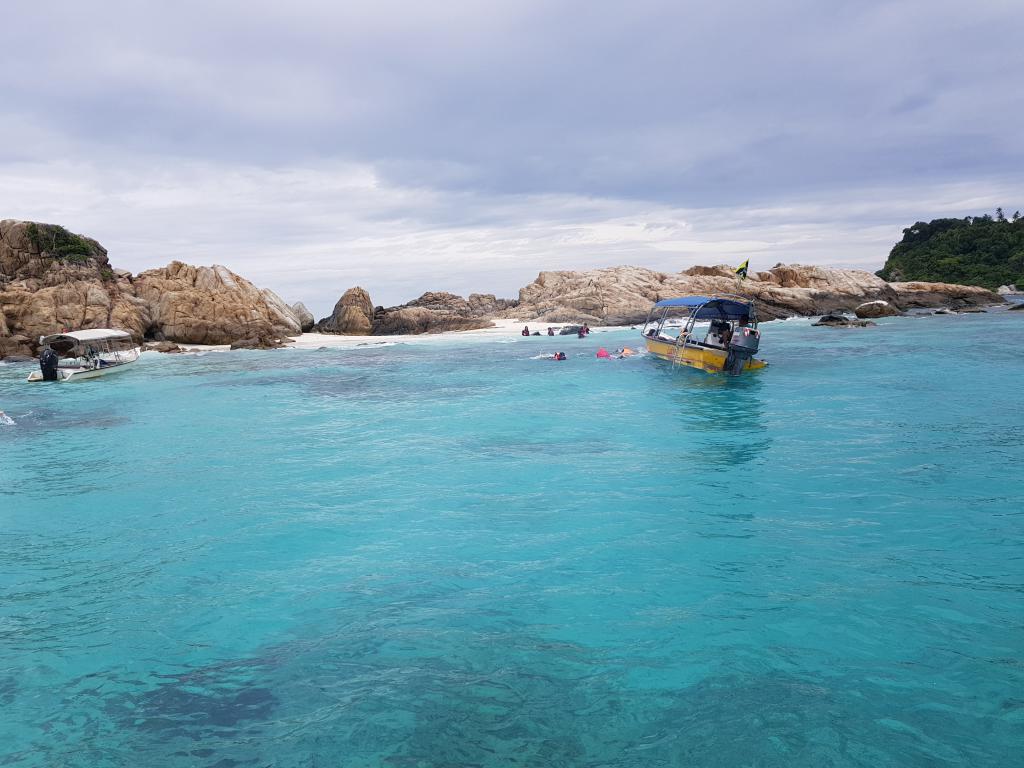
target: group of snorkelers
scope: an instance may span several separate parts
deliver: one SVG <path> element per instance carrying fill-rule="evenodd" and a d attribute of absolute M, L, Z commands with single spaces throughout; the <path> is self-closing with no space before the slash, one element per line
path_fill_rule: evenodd
<path fill-rule="evenodd" d="M 627 347 L 615 350 L 614 357 L 621 358 L 628 357 L 636 353 Z M 591 330 L 587 324 L 576 327 L 578 338 L 584 338 L 590 334 Z M 547 356 L 546 359 L 562 361 L 567 360 L 567 355 L 563 352 L 557 352 Z M 530 332 L 529 326 L 524 326 L 520 334 L 525 337 L 542 335 L 539 331 Z M 613 356 L 602 346 L 597 353 L 597 358 L 608 358 Z M 547 336 L 564 335 L 562 334 L 556 334 L 554 327 L 549 326 L 547 329 Z"/>
<path fill-rule="evenodd" d="M 636 354 L 636 351 L 628 347 L 620 348 L 611 353 L 603 347 L 600 347 L 596 354 L 597 359 L 609 359 L 613 358 L 618 359 L 628 358 Z M 564 352 L 557 352 L 546 357 L 545 359 L 566 361 L 567 357 Z"/>

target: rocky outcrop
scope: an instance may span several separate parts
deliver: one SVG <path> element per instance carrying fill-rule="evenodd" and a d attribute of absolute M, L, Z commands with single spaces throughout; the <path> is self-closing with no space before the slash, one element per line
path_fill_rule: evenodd
<path fill-rule="evenodd" d="M 998 294 L 981 287 L 944 283 L 914 282 L 895 282 L 887 284 L 895 291 L 897 305 L 905 309 L 931 307 L 947 307 L 960 310 L 969 307 L 983 306 L 1003 302 Z"/>
<path fill-rule="evenodd" d="M 474 330 L 493 326 L 492 319 L 497 313 L 507 310 L 514 303 L 507 300 L 497 299 L 492 295 L 472 294 L 468 299 L 446 292 L 428 292 L 402 306 L 377 309 L 374 316 L 373 334 L 380 335 L 435 333 L 449 331 Z"/>
<path fill-rule="evenodd" d="M 830 313 L 823 316 L 818 320 L 812 324 L 813 326 L 836 327 L 850 328 L 853 327 L 875 327 L 877 324 L 870 320 L 853 318 L 840 314 L 834 314 Z"/>
<path fill-rule="evenodd" d="M 285 339 L 270 337 L 249 337 L 251 338 L 240 339 L 233 342 L 229 345 L 231 350 L 255 350 L 274 349 L 281 348 L 286 346 Z"/>
<path fill-rule="evenodd" d="M 301 327 L 295 312 L 271 291 L 261 289 L 222 266 L 196 267 L 179 262 L 132 277 L 131 273 L 111 267 L 106 251 L 98 242 L 55 225 L 9 220 L 0 222 L 0 355 L 34 353 L 40 336 L 66 329 L 110 327 L 128 330 L 138 342 L 149 339 L 211 344 L 229 344 L 240 339 L 257 339 L 261 345 L 271 345 L 284 336 L 300 333 Z"/>
<path fill-rule="evenodd" d="M 982 288 L 925 283 L 891 284 L 866 271 L 799 265 L 780 265 L 764 272 L 751 273 L 746 280 L 738 280 L 729 266 L 695 267 L 679 273 L 664 273 L 637 267 L 617 267 L 578 272 L 562 271 L 542 272 L 535 281 L 520 291 L 518 306 L 505 312 L 505 316 L 540 323 L 586 322 L 592 324 L 630 324 L 643 322 L 653 302 L 674 296 L 726 293 L 738 294 L 754 299 L 761 320 L 798 315 L 815 316 L 836 310 L 851 311 L 868 302 L 884 301 L 898 311 L 917 306 L 985 305 L 1000 302 L 999 296 Z"/>
<path fill-rule="evenodd" d="M 359 335 L 395 335 L 433 333 L 446 331 L 469 330 L 490 327 L 494 316 L 514 306 L 516 302 L 497 298 L 488 294 L 471 294 L 468 299 L 446 292 L 428 292 L 403 305 L 386 308 L 374 307 L 367 292 L 357 287 L 348 290 L 339 300 L 330 316 L 321 320 L 315 327 L 317 332 Z"/>
<path fill-rule="evenodd" d="M 394 307 L 384 311 L 392 311 L 403 308 L 412 307 L 422 308 L 437 312 L 446 312 L 453 313 L 466 318 L 473 317 L 491 317 L 514 306 L 519 303 L 511 300 L 498 299 L 492 294 L 472 294 L 466 299 L 458 295 L 446 292 L 426 292 L 418 298 L 398 307 Z"/>
<path fill-rule="evenodd" d="M 373 327 L 374 308 L 367 291 L 360 287 L 353 287 L 346 291 L 336 304 L 331 315 L 319 321 L 315 327 L 316 332 L 351 335 L 371 335 Z"/>
<path fill-rule="evenodd" d="M 147 342 L 142 346 L 143 351 L 153 351 L 163 353 L 173 354 L 182 353 L 183 351 L 176 343 L 164 340 L 166 341 L 159 341 Z"/>
<path fill-rule="evenodd" d="M 135 296 L 130 276 L 110 266 L 106 250 L 95 240 L 71 233 L 60 226 L 10 220 L 0 221 L 0 355 L 33 353 L 41 336 L 67 329 L 111 326 L 128 330 L 139 342 L 150 322 L 146 305 Z"/>
<path fill-rule="evenodd" d="M 259 289 L 250 282 L 222 266 L 198 267 L 174 261 L 166 267 L 143 272 L 136 277 L 134 283 L 137 296 L 149 306 L 150 318 L 149 335 L 186 343 L 211 344 L 230 344 L 241 339 L 258 339 L 267 344 L 282 337 L 301 333 L 300 325 L 289 307 L 271 291 Z"/>
<path fill-rule="evenodd" d="M 406 306 L 384 310 L 374 319 L 373 334 L 379 335 L 437 333 L 447 331 L 473 330 L 492 326 L 493 322 L 489 318 L 461 315 L 455 312 L 434 310 L 412 306 Z"/>
<path fill-rule="evenodd" d="M 496 298 L 494 294 L 483 294 L 473 293 L 468 297 L 467 302 L 471 314 L 475 316 L 480 316 L 493 317 L 516 306 L 519 301 L 513 300 Z"/>
<path fill-rule="evenodd" d="M 858 318 L 875 318 L 901 315 L 902 312 L 887 302 L 882 300 L 867 302 L 856 307 L 854 311 Z"/>
<path fill-rule="evenodd" d="M 311 331 L 315 324 L 315 319 L 312 314 L 302 302 L 297 302 L 291 305 L 291 310 L 300 326 L 301 331 L 305 333 Z"/>

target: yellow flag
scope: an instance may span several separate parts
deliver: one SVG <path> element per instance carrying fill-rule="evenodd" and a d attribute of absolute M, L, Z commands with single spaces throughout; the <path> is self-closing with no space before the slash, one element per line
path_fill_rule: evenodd
<path fill-rule="evenodd" d="M 749 259 L 747 259 L 735 270 L 735 274 L 739 276 L 741 280 L 747 277 L 749 263 Z"/>

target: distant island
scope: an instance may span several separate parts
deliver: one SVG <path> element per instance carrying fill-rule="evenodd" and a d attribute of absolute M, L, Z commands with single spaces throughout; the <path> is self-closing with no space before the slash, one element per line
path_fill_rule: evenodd
<path fill-rule="evenodd" d="M 887 281 L 921 281 L 954 283 L 979 286 L 994 290 L 1002 286 L 1016 285 L 1024 289 L 1024 217 L 1017 211 L 1008 219 L 1000 207 L 994 215 L 969 216 L 962 219 L 952 218 L 935 219 L 927 223 L 919 222 L 903 230 L 903 239 L 892 249 L 884 267 L 875 274 Z"/>
<path fill-rule="evenodd" d="M 127 330 L 138 343 L 150 342 L 160 351 L 175 352 L 178 343 L 228 345 L 234 348 L 270 348 L 287 344 L 290 338 L 311 331 L 348 335 L 402 335 L 478 329 L 492 326 L 496 319 L 513 319 L 544 324 L 628 325 L 644 321 L 652 304 L 664 298 L 696 294 L 739 293 L 755 301 L 760 320 L 851 311 L 859 317 L 880 317 L 923 307 L 944 307 L 960 310 L 1000 303 L 1001 297 L 982 287 L 929 282 L 887 282 L 867 271 L 785 263 L 739 277 L 732 265 L 696 266 L 677 272 L 663 272 L 636 266 L 621 266 L 579 271 L 565 270 L 543 271 L 513 299 L 475 293 L 465 298 L 442 291 L 429 291 L 401 306 L 376 306 L 367 291 L 357 285 L 343 292 L 331 315 L 317 322 L 301 301 L 290 305 L 270 289 L 260 288 L 222 265 L 196 266 L 177 261 L 136 274 L 111 265 L 106 249 L 92 238 L 70 232 L 60 225 L 0 219 L 0 357 L 35 355 L 39 337 L 62 329 L 111 328 Z"/>

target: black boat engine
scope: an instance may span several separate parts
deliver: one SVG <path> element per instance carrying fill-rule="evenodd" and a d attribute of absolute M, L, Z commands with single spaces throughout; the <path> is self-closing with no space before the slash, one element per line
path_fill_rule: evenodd
<path fill-rule="evenodd" d="M 40 352 L 39 361 L 42 376 L 44 381 L 58 381 L 58 373 L 59 354 L 51 348 L 47 347 Z"/>
<path fill-rule="evenodd" d="M 758 351 L 760 332 L 754 328 L 738 327 L 731 337 L 723 369 L 731 375 L 740 375 L 747 363 Z"/>

